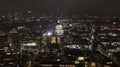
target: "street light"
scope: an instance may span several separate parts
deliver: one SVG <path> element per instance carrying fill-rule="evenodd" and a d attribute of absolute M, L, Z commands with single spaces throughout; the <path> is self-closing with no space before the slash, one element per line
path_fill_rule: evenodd
<path fill-rule="evenodd" d="M 43 36 L 46 36 L 48 34 L 43 34 Z"/>
<path fill-rule="evenodd" d="M 78 57 L 79 62 L 80 61 L 83 61 L 84 59 L 84 57 Z"/>
<path fill-rule="evenodd" d="M 33 42 L 33 43 L 21 44 L 24 46 L 37 46 L 37 44 Z"/>
<path fill-rule="evenodd" d="M 50 32 L 48 32 L 47 35 L 50 36 L 53 34 Z"/>

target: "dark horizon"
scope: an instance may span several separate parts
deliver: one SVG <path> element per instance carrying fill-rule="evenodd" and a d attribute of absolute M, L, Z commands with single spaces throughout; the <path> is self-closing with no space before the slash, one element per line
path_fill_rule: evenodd
<path fill-rule="evenodd" d="M 36 11 L 42 13 L 50 13 L 52 12 L 56 14 L 57 12 L 58 14 L 58 8 L 60 12 L 61 13 L 66 15 L 81 14 L 85 14 L 96 15 L 115 16 L 120 16 L 120 8 L 119 10 L 120 3 L 119 5 L 120 1 L 118 0 L 114 0 L 116 1 L 110 0 L 51 0 L 53 1 L 47 0 L 0 0 L 0 11 L 18 11 L 29 10 Z"/>

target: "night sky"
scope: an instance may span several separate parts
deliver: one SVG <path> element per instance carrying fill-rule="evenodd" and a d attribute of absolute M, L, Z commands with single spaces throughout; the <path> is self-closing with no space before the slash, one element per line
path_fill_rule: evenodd
<path fill-rule="evenodd" d="M 8 10 L 6 11 L 13 10 L 31 10 L 40 11 L 41 13 L 44 12 L 42 13 L 47 12 L 52 12 L 56 13 L 58 9 L 61 13 L 66 14 L 83 14 L 83 13 L 95 15 L 119 15 L 120 17 L 120 0 L 0 0 L 0 11 L 3 10 Z"/>

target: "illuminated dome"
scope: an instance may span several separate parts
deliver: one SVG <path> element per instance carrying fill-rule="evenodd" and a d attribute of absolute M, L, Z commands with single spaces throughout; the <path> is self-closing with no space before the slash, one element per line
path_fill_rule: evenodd
<path fill-rule="evenodd" d="M 56 25 L 56 29 L 63 29 L 63 26 L 61 25 Z"/>

